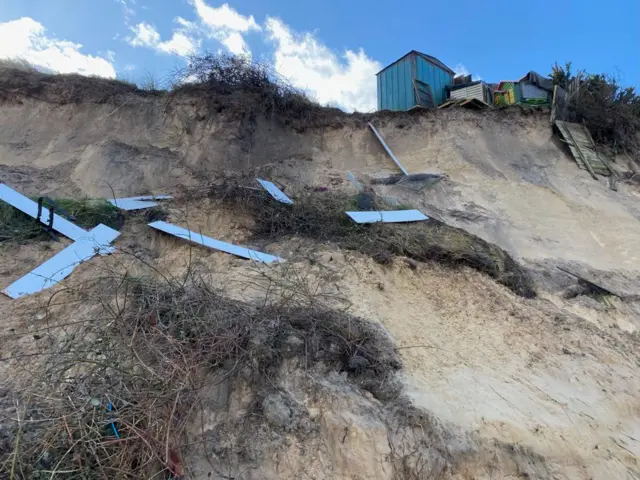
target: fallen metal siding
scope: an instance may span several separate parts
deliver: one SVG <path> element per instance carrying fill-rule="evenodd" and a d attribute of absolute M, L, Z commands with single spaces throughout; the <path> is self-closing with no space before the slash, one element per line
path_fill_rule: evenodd
<path fill-rule="evenodd" d="M 214 239 L 178 226 L 162 221 L 157 221 L 147 224 L 151 227 L 182 239 L 244 258 L 259 262 L 265 263 L 280 262 L 284 260 L 279 257 L 274 256 Z"/>
<path fill-rule="evenodd" d="M 108 200 L 110 203 L 121 210 L 130 211 L 153 207 L 159 205 L 153 200 L 166 200 L 174 198 L 170 195 L 166 195 L 153 195 L 130 197 L 111 199 Z"/>
<path fill-rule="evenodd" d="M 85 238 L 80 238 L 60 252 L 6 288 L 3 293 L 14 299 L 37 293 L 53 286 L 69 276 L 77 266 L 98 254 L 112 253 L 114 248 L 109 245 L 120 233 L 102 224 L 85 233 Z"/>
<path fill-rule="evenodd" d="M 397 223 L 421 221 L 428 220 L 428 217 L 418 210 L 400 210 L 396 211 L 362 211 L 344 212 L 357 223 L 375 223 L 379 222 L 390 223 Z"/>
<path fill-rule="evenodd" d="M 36 220 L 38 211 L 38 204 L 34 201 L 17 192 L 4 184 L 0 184 L 0 200 L 4 201 Z M 61 216 L 54 214 L 53 229 L 70 239 L 77 240 L 87 236 L 88 232 Z M 42 208 L 41 223 L 46 224 L 49 214 L 48 209 Z"/>
<path fill-rule="evenodd" d="M 289 204 L 295 203 L 283 192 L 274 184 L 268 181 L 260 179 L 256 179 L 271 196 L 278 201 L 282 203 Z"/>
<path fill-rule="evenodd" d="M 122 199 L 110 199 L 109 201 L 112 205 L 121 210 L 130 211 L 138 210 L 143 209 L 154 207 L 158 205 L 158 203 L 150 201 L 143 201 L 128 199 Z"/>
<path fill-rule="evenodd" d="M 400 169 L 404 175 L 408 175 L 408 172 L 396 157 L 386 143 L 381 135 L 375 127 L 369 122 L 368 124 L 373 132 L 380 142 L 388 154 L 394 162 Z"/>

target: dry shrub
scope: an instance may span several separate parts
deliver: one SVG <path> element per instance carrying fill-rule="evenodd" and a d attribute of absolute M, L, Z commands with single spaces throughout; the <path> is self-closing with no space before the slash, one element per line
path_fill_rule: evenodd
<path fill-rule="evenodd" d="M 185 426 L 198 409 L 201 396 L 206 388 L 237 376 L 248 379 L 255 389 L 272 388 L 270 381 L 284 358 L 300 357 L 308 367 L 318 362 L 347 373 L 356 383 L 384 400 L 398 394 L 397 383 L 389 382 L 390 375 L 401 366 L 391 341 L 381 327 L 345 313 L 329 309 L 304 292 L 304 287 L 292 280 L 287 286 L 298 294 L 266 298 L 259 306 L 228 299 L 192 272 L 186 280 L 161 282 L 123 277 L 99 280 L 101 292 L 93 317 L 71 327 L 50 325 L 47 330 L 48 345 L 40 353 L 47 361 L 24 368 L 34 375 L 31 385 L 16 393 L 16 418 L 4 419 L 0 431 L 0 477 L 13 479 L 68 478 L 164 478 L 184 475 Z M 96 301 L 96 297 L 78 292 L 80 302 Z M 113 286 L 113 291 L 104 294 L 107 285 Z"/>
<path fill-rule="evenodd" d="M 334 192 L 330 194 L 314 193 L 298 194 L 294 204 L 289 205 L 278 202 L 265 192 L 232 179 L 211 188 L 210 195 L 250 212 L 255 220 L 254 233 L 257 237 L 268 238 L 297 235 L 320 241 L 333 241 L 345 248 L 359 251 L 370 256 L 381 263 L 388 263 L 391 255 L 400 255 L 421 261 L 435 261 L 451 266 L 465 265 L 487 274 L 519 295 L 529 298 L 535 297 L 532 281 L 524 269 L 503 249 L 459 228 L 452 227 L 434 219 L 406 224 L 356 224 L 344 212 L 348 210 L 357 210 L 358 198 Z M 373 207 L 379 211 L 390 208 L 374 196 Z"/>
<path fill-rule="evenodd" d="M 163 94 L 161 92 L 141 90 L 134 84 L 122 81 L 93 76 L 89 77 L 76 74 L 56 74 L 40 72 L 34 68 L 28 68 L 20 62 L 12 61 L 8 62 L 4 61 L 0 63 L 0 101 L 4 99 L 11 99 L 17 96 L 29 97 L 55 104 L 104 103 L 117 103 L 123 101 L 123 97 L 133 95 L 142 96 Z"/>
<path fill-rule="evenodd" d="M 322 107 L 315 102 L 302 90 L 294 87 L 276 72 L 271 64 L 264 62 L 258 62 L 244 56 L 205 53 L 190 56 L 187 66 L 174 72 L 174 94 L 191 94 L 205 100 L 204 105 L 208 107 L 210 113 L 220 113 L 226 111 L 243 116 L 253 121 L 257 115 L 267 115 L 301 130 L 309 126 L 321 124 L 325 120 L 347 115 L 337 108 Z"/>
<path fill-rule="evenodd" d="M 626 151 L 636 155 L 636 160 L 640 160 L 640 96 L 634 87 L 622 87 L 615 76 L 606 74 L 587 75 L 581 72 L 574 76 L 571 70 L 571 62 L 567 62 L 563 68 L 556 63 L 552 68 L 551 79 L 557 84 L 565 88 L 579 76 L 579 87 L 568 104 L 569 114 L 569 120 L 585 124 L 596 142 L 613 148 L 614 152 Z"/>
<path fill-rule="evenodd" d="M 634 87 L 621 87 L 614 77 L 605 75 L 594 75 L 588 80 L 586 85 L 579 90 L 575 100 L 570 105 L 578 121 L 583 121 L 589 129 L 596 142 L 612 146 L 615 151 L 627 151 L 639 154 L 640 146 L 638 135 L 640 135 L 640 96 L 636 92 Z"/>

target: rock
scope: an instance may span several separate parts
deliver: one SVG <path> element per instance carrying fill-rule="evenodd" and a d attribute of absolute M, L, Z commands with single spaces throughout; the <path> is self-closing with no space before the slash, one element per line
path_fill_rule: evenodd
<path fill-rule="evenodd" d="M 282 395 L 277 393 L 266 396 L 262 403 L 263 411 L 264 416 L 268 422 L 274 426 L 281 427 L 286 427 L 290 425 L 292 421 L 292 412 Z"/>

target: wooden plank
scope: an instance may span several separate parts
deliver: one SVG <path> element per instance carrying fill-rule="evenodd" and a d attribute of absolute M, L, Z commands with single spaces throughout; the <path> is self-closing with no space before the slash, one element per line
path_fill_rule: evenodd
<path fill-rule="evenodd" d="M 599 156 L 600 160 L 606 167 L 616 179 L 619 179 L 619 175 L 617 173 L 611 166 L 608 161 L 603 158 Z M 589 130 L 585 127 L 586 133 L 594 151 L 596 151 L 596 155 L 597 153 L 596 146 L 594 141 L 591 135 Z M 615 186 L 615 182 L 611 184 Z M 613 188 L 611 189 L 617 190 L 617 188 Z"/>
<path fill-rule="evenodd" d="M 577 147 L 573 143 L 572 138 L 564 122 L 560 120 L 557 120 L 556 123 L 557 126 L 569 147 L 574 158 L 580 169 L 586 170 L 587 169 L 577 151 Z"/>
<path fill-rule="evenodd" d="M 573 144 L 575 145 L 577 153 L 582 160 L 586 168 L 595 180 L 597 180 L 597 177 L 591 166 L 591 165 L 588 161 L 584 156 L 581 150 L 573 137 L 570 127 L 567 124 L 567 133 Z"/>

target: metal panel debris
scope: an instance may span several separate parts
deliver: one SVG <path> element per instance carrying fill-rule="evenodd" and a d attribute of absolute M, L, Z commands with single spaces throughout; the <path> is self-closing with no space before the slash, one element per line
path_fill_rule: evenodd
<path fill-rule="evenodd" d="M 84 232 L 84 237 L 80 238 L 60 252 L 6 288 L 3 293 L 14 299 L 39 292 L 55 285 L 71 274 L 74 269 L 81 263 L 86 261 L 98 254 L 112 253 L 114 248 L 109 245 L 120 233 L 102 224 L 88 232 Z"/>
<path fill-rule="evenodd" d="M 35 219 L 38 219 L 38 204 L 34 201 L 17 192 L 9 187 L 5 184 L 0 184 L 0 200 L 7 202 L 19 210 Z M 66 219 L 54 213 L 53 229 L 74 241 L 87 236 L 88 232 Z M 41 223 L 46 224 L 44 220 L 49 215 L 43 215 L 39 220 Z"/>
<path fill-rule="evenodd" d="M 149 226 L 156 229 L 177 237 L 211 248 L 215 249 L 241 257 L 259 262 L 268 263 L 285 261 L 282 258 L 259 252 L 243 247 L 220 241 L 172 224 L 162 221 L 157 221 L 149 224 Z"/>
<path fill-rule="evenodd" d="M 130 197 L 122 198 L 127 200 L 142 201 L 166 200 L 173 199 L 173 195 L 162 194 L 160 195 L 150 195 L 142 196 Z"/>
<path fill-rule="evenodd" d="M 111 204 L 120 209 L 128 211 L 149 208 L 159 205 L 153 200 L 165 200 L 173 198 L 171 195 L 149 195 L 147 196 L 142 196 L 111 199 L 108 200 Z"/>
<path fill-rule="evenodd" d="M 350 217 L 357 223 L 374 223 L 378 222 L 391 223 L 395 223 L 421 221 L 428 220 L 428 217 L 418 210 L 400 210 L 396 211 L 359 211 L 345 212 Z"/>
<path fill-rule="evenodd" d="M 158 203 L 150 201 L 142 201 L 127 199 L 121 198 L 123 199 L 112 199 L 108 200 L 112 205 L 121 210 L 130 211 L 148 208 L 154 207 L 158 205 Z"/>
<path fill-rule="evenodd" d="M 262 185 L 273 198 L 282 203 L 289 204 L 295 203 L 283 192 L 273 183 L 268 181 L 257 178 L 256 180 Z"/>
<path fill-rule="evenodd" d="M 347 174 L 348 178 L 352 184 L 356 189 L 359 193 L 364 191 L 364 187 L 351 172 L 347 171 Z"/>
<path fill-rule="evenodd" d="M 382 145 L 388 154 L 400 169 L 404 175 L 408 175 L 408 172 L 403 166 L 400 162 L 395 156 L 384 140 L 381 135 L 375 127 L 369 122 L 368 124 Z"/>

